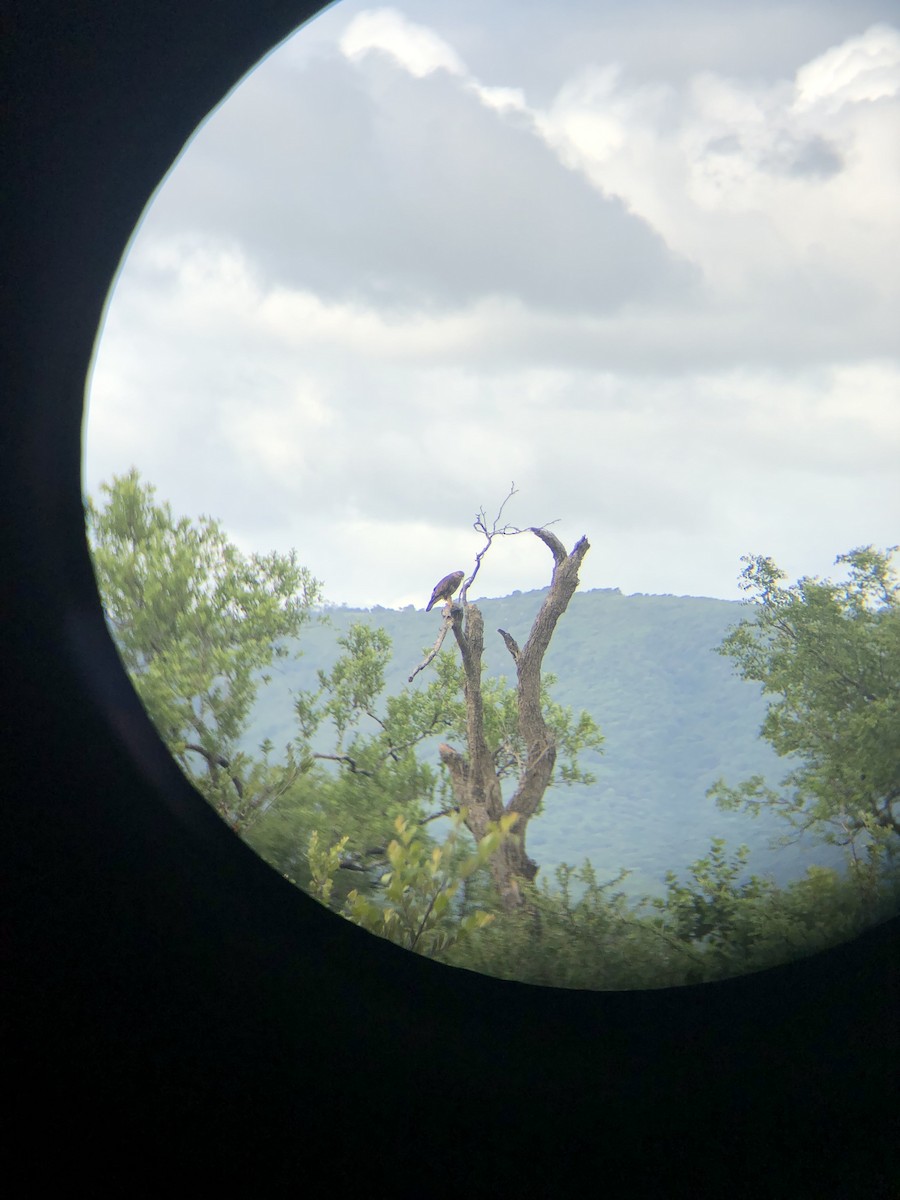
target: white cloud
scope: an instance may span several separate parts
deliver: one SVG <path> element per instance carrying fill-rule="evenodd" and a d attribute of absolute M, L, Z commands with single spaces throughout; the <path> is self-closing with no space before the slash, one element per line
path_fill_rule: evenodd
<path fill-rule="evenodd" d="M 710 71 L 694 76 L 681 96 L 662 86 L 628 87 L 617 64 L 590 68 L 562 88 L 547 111 L 536 115 L 536 126 L 565 162 L 581 170 L 600 191 L 618 196 L 662 235 L 669 246 L 699 265 L 710 285 L 730 295 L 777 284 L 787 269 L 811 256 L 813 266 L 867 280 L 874 279 L 894 295 L 898 294 L 895 259 L 885 248 L 900 248 L 900 33 L 885 26 L 876 26 L 800 68 L 795 80 L 766 85 L 726 79 Z M 877 98 L 891 107 L 873 111 L 857 102 Z"/>
<path fill-rule="evenodd" d="M 485 106 L 496 110 L 502 113 L 511 111 L 525 113 L 529 112 L 524 91 L 519 88 L 488 86 L 483 85 L 474 80 L 470 80 L 468 86 L 470 90 L 474 92 Z"/>
<path fill-rule="evenodd" d="M 392 8 L 364 11 L 350 22 L 340 42 L 344 54 L 357 62 L 371 49 L 381 49 L 418 79 L 441 68 L 460 78 L 464 88 L 501 117 L 520 124 L 524 118 L 567 167 L 581 172 L 602 195 L 618 197 L 661 236 L 668 247 L 700 267 L 708 284 L 726 298 L 784 286 L 786 277 L 797 269 L 875 281 L 885 294 L 897 297 L 898 287 L 891 251 L 900 252 L 900 222 L 895 218 L 900 197 L 900 31 L 878 24 L 802 64 L 793 78 L 766 84 L 726 77 L 709 70 L 693 75 L 680 91 L 666 83 L 631 84 L 621 62 L 592 63 L 563 84 L 549 107 L 530 106 L 524 89 L 483 83 L 470 73 L 455 50 L 431 28 L 413 23 Z M 883 101 L 877 112 L 859 102 Z"/>
<path fill-rule="evenodd" d="M 524 525 L 560 518 L 563 541 L 590 536 L 583 586 L 735 596 L 741 553 L 770 553 L 791 572 L 828 572 L 836 553 L 861 543 L 897 541 L 900 445 L 900 362 L 897 355 L 900 241 L 900 34 L 885 26 L 871 28 L 803 64 L 793 77 L 766 83 L 706 70 L 681 83 L 635 82 L 625 62 L 584 64 L 544 106 L 531 105 L 526 89 L 479 82 L 446 39 L 392 10 L 366 10 L 334 34 L 345 57 L 316 59 L 316 86 L 331 78 L 328 102 L 306 131 L 276 118 L 292 100 L 307 59 L 242 103 L 238 139 L 223 108 L 175 171 L 166 222 L 144 222 L 113 300 L 92 383 L 86 479 L 89 489 L 135 462 L 180 513 L 213 512 L 245 550 L 295 547 L 337 602 L 423 605 L 434 578 L 470 562 L 479 542 L 471 527 L 477 506 L 499 503 L 513 478 L 520 489 L 508 518 Z M 600 195 L 615 196 L 704 272 L 706 291 L 621 298 L 582 309 L 545 301 L 561 269 L 555 248 L 538 261 L 536 238 L 559 236 L 569 269 L 609 214 L 586 185 L 574 242 L 567 190 L 540 190 L 556 163 L 568 183 L 578 171 Z M 516 140 L 517 197 L 491 195 L 497 220 L 466 232 L 468 259 L 460 266 L 443 149 L 455 146 L 451 175 L 478 164 L 463 181 L 476 215 L 486 204 L 478 194 L 509 137 Z M 516 538 L 497 550 L 480 584 L 491 596 L 547 584 L 546 551 Z M 523 208 L 546 213 L 508 244 L 507 291 L 468 284 Z M 414 145 L 416 204 L 391 209 L 391 190 L 358 192 L 385 161 L 409 169 L 408 145 Z M 414 267 L 414 300 L 397 306 L 355 285 L 365 266 L 386 288 Z M 381 72 L 355 71 L 371 49 L 391 56 Z M 421 257 L 441 235 L 454 250 L 423 265 Z M 397 227 L 384 255 L 365 258 L 367 247 Z M 294 275 L 269 268 L 287 250 L 299 265 Z M 404 125 L 404 105 L 429 105 L 421 122 Z M 347 146 L 366 156 L 359 179 L 347 165 Z M 268 130 L 273 143 L 263 156 L 252 119 Z M 440 273 L 445 266 L 463 278 L 455 292 Z M 403 175 L 390 183 L 399 198 L 409 182 Z M 395 108 L 379 108 L 386 89 L 397 98 Z M 325 286 L 339 268 L 349 286 Z M 435 122 L 452 137 L 428 140 Z"/>
<path fill-rule="evenodd" d="M 429 28 L 410 21 L 400 12 L 391 8 L 363 11 L 350 22 L 340 39 L 340 49 L 347 58 L 357 61 L 372 51 L 380 51 L 389 55 L 401 66 L 418 79 L 441 69 L 455 75 L 466 75 L 466 69 L 456 53 L 448 44 Z"/>
<path fill-rule="evenodd" d="M 452 569 L 463 568 L 470 570 L 474 553 L 480 548 L 479 540 L 473 531 L 441 529 L 428 522 L 409 520 L 379 520 L 357 514 L 337 522 L 333 530 L 337 546 L 355 566 L 351 567 L 355 577 L 354 594 L 366 597 L 358 602 L 365 606 L 379 605 L 398 608 L 411 604 L 421 609 L 428 600 L 429 580 L 435 582 Z M 417 582 L 410 579 L 409 564 L 411 559 L 417 562 Z"/>
<path fill-rule="evenodd" d="M 796 97 L 793 107 L 797 113 L 820 107 L 827 114 L 836 113 L 845 105 L 896 96 L 900 90 L 900 31 L 886 25 L 873 25 L 860 36 L 849 39 L 806 64 L 798 70 L 795 81 Z"/>

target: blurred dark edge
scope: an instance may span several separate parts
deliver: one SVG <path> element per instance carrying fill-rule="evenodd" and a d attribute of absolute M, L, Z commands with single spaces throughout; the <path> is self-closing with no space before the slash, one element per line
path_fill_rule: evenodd
<path fill-rule="evenodd" d="M 85 545 L 81 508 L 80 457 L 84 382 L 108 287 L 145 203 L 203 117 L 262 56 L 316 10 L 301 0 L 32 0 L 5 8 L 3 22 L 5 272 L 2 511 L 4 1011 L 8 1162 L 21 1156 L 35 1187 L 51 1169 L 116 1187 L 158 1170 L 174 1183 L 196 1169 L 210 1182 L 256 1171 L 258 1182 L 301 1189 L 323 1170 L 325 1194 L 351 1187 L 419 1196 L 463 1186 L 471 1192 L 565 1194 L 580 1171 L 599 1189 L 669 1195 L 892 1195 L 897 1174 L 898 981 L 896 920 L 832 954 L 727 984 L 672 992 L 599 994 L 536 989 L 452 971 L 397 951 L 326 913 L 288 885 L 233 837 L 190 789 L 154 735 L 106 637 Z"/>

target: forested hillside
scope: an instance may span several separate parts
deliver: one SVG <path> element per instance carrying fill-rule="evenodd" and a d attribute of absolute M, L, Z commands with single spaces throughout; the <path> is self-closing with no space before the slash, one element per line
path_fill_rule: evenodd
<path fill-rule="evenodd" d="M 747 614 L 739 603 L 707 598 L 621 594 L 616 588 L 576 593 L 547 654 L 546 667 L 559 679 L 552 692 L 558 702 L 592 714 L 605 736 L 604 753 L 586 752 L 583 761 L 597 778 L 592 785 L 553 788 L 529 830 L 529 850 L 547 879 L 561 861 L 576 866 L 589 857 L 601 880 L 627 867 L 632 873 L 621 887 L 630 894 L 663 893 L 666 870 L 680 871 L 708 851 L 711 837 L 724 837 L 732 849 L 745 842 L 751 849 L 747 872 L 770 873 L 780 885 L 802 876 L 808 864 L 839 864 L 839 851 L 806 839 L 786 847 L 771 848 L 771 839 L 785 833 L 785 824 L 766 812 L 756 820 L 739 813 L 720 813 L 704 793 L 719 776 L 734 783 L 758 772 L 776 784 L 788 767 L 758 735 L 766 708 L 758 685 L 738 679 L 731 661 L 714 652 L 728 629 Z M 339 653 L 337 640 L 357 620 L 387 631 L 394 647 L 384 695 L 398 694 L 436 635 L 441 619 L 435 611 L 331 608 L 325 622 L 307 625 L 299 642 L 303 657 L 281 659 L 270 668 L 271 684 L 261 690 L 243 746 L 251 753 L 268 737 L 278 749 L 296 732 L 292 694 L 315 686 L 317 669 L 329 670 Z M 520 640 L 526 636 L 545 593 L 536 591 L 477 601 L 485 617 L 487 673 L 510 677 L 511 660 L 496 630 L 501 627 Z M 421 753 L 437 765 L 436 745 L 424 744 Z M 411 688 L 426 687 L 426 677 L 420 674 Z"/>

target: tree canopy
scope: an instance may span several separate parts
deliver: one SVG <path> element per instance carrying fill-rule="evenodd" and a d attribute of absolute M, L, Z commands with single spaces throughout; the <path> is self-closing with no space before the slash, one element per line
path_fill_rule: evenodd
<path fill-rule="evenodd" d="M 805 577 L 785 587 L 785 575 L 769 557 L 748 557 L 740 580 L 754 611 L 725 637 L 719 652 L 732 658 L 743 678 L 760 681 L 770 700 L 760 734 L 792 765 L 778 792 L 757 775 L 734 788 L 721 781 L 711 791 L 720 805 L 758 811 L 764 805 L 778 810 L 795 828 L 816 830 L 824 840 L 847 845 L 854 856 L 892 850 L 900 833 L 900 583 L 890 561 L 899 547 L 881 551 L 867 545 L 839 556 L 835 562 L 848 570 L 844 582 Z"/>
<path fill-rule="evenodd" d="M 286 652 L 283 640 L 296 637 L 321 600 L 321 584 L 297 560 L 295 552 L 243 555 L 211 517 L 175 518 L 169 503 L 156 503 L 154 486 L 142 482 L 138 470 L 101 485 L 102 501 L 86 500 L 86 520 L 89 543 L 106 617 L 121 657 L 154 724 L 192 781 L 232 824 L 244 823 L 282 786 L 292 771 L 272 773 L 252 763 L 236 749 L 257 695 L 261 672 Z"/>

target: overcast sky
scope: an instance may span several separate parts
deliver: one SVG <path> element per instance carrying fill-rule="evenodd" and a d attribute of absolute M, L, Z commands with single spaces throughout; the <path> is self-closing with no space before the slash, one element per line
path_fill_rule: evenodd
<path fill-rule="evenodd" d="M 88 492 L 134 465 L 179 514 L 216 516 L 244 551 L 294 548 L 337 604 L 423 607 L 437 578 L 472 564 L 481 542 L 471 525 L 480 507 L 493 514 L 515 480 L 518 491 L 504 516 L 522 527 L 551 521 L 568 548 L 584 533 L 592 546 L 581 573 L 582 587 L 737 598 L 741 554 L 770 554 L 791 576 L 832 573 L 835 556 L 860 544 L 900 542 L 900 27 L 895 0 L 838 0 L 662 2 L 658 0 L 420 0 L 386 8 L 342 0 L 277 48 L 207 119 L 159 189 L 134 237 L 110 301 L 89 387 L 84 483 Z M 546 586 L 552 563 L 547 549 L 530 535 L 506 540 L 488 555 L 472 597 Z"/>

